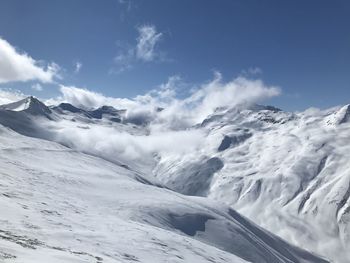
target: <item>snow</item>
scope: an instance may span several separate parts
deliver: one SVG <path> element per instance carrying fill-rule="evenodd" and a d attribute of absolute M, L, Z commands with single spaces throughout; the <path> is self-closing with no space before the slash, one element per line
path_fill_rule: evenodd
<path fill-rule="evenodd" d="M 339 262 L 347 262 L 350 257 L 350 223 L 350 184 L 349 161 L 350 147 L 348 143 L 350 139 L 348 116 L 349 107 L 345 106 L 323 111 L 313 110 L 297 113 L 278 112 L 252 109 L 227 112 L 211 116 L 200 129 L 205 130 L 207 135 L 200 150 L 183 155 L 164 156 L 153 172 L 160 181 L 172 189 L 188 194 L 182 187 L 196 182 L 182 173 L 189 164 L 190 159 L 192 167 L 203 162 L 203 158 L 219 158 L 225 165 L 213 175 L 210 185 L 203 188 L 200 192 L 207 192 L 207 197 L 224 202 L 237 210 L 255 222 L 296 245 L 310 250 Z M 227 143 L 227 138 L 245 138 L 237 143 Z M 223 142 L 226 146 L 220 151 Z"/>
<path fill-rule="evenodd" d="M 9 103 L 11 104 L 1 105 L 0 108 L 2 109 L 14 111 L 22 111 L 28 109 L 28 108 L 30 104 L 30 98 L 26 98 L 17 102 Z"/>
<path fill-rule="evenodd" d="M 226 206 L 199 197 L 187 197 L 164 188 L 139 182 L 138 175 L 129 170 L 99 158 L 84 154 L 52 142 L 22 136 L 4 128 L 0 128 L 0 149 L 2 157 L 0 161 L 0 203 L 2 208 L 0 234 L 0 258 L 6 262 L 159 262 L 298 262 L 323 262 L 314 256 L 294 247 L 262 230 Z"/>
<path fill-rule="evenodd" d="M 2 208 L 0 234 L 0 258 L 12 262 L 174 262 L 327 262 L 294 246 L 298 246 L 341 262 L 347 257 L 345 244 L 349 234 L 347 217 L 349 181 L 346 158 L 349 147 L 342 142 L 348 140 L 347 123 L 327 125 L 326 118 L 335 112 L 321 112 L 287 113 L 271 107 L 254 107 L 246 109 L 223 109 L 210 116 L 202 123 L 185 130 L 160 131 L 148 126 L 123 121 L 124 112 L 105 107 L 103 114 L 94 117 L 87 110 L 50 109 L 35 100 L 37 106 L 17 112 L 7 106 L 0 108 L 0 123 L 6 127 L 0 127 L 0 175 L 0 202 Z M 289 243 L 262 229 L 236 212 L 233 207 L 255 222 L 286 239 Z M 110 113 L 120 115 L 120 122 L 110 120 Z M 230 142 L 220 147 L 226 137 Z"/>

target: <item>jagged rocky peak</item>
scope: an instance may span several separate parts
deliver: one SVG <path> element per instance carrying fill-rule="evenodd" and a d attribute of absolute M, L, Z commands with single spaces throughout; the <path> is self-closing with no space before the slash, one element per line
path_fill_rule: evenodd
<path fill-rule="evenodd" d="M 19 101 L 3 105 L 0 106 L 1 111 L 2 110 L 13 111 L 22 111 L 35 115 L 47 115 L 51 113 L 51 110 L 43 103 L 39 100 L 33 96 L 30 96 L 26 98 Z"/>

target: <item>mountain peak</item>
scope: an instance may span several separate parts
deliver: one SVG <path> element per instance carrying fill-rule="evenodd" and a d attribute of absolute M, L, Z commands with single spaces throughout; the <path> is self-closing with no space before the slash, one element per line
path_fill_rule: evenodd
<path fill-rule="evenodd" d="M 125 112 L 122 110 L 118 110 L 111 106 L 104 105 L 94 110 L 89 112 L 89 113 L 93 118 L 100 119 L 104 116 L 102 115 L 108 115 L 114 117 L 118 117 L 118 118 L 120 122 L 121 114 Z"/>
<path fill-rule="evenodd" d="M 44 115 L 46 116 L 51 113 L 51 110 L 43 103 L 35 97 L 34 96 L 30 96 L 28 97 L 23 99 L 19 101 L 3 105 L 0 106 L 0 110 L 15 111 L 19 112 L 21 111 L 29 113 L 35 115 Z"/>
<path fill-rule="evenodd" d="M 78 108 L 73 105 L 69 103 L 63 102 L 64 103 L 60 103 L 58 106 L 52 107 L 55 109 L 59 109 L 64 111 L 68 111 L 74 113 L 83 112 L 83 110 L 79 108 Z"/>

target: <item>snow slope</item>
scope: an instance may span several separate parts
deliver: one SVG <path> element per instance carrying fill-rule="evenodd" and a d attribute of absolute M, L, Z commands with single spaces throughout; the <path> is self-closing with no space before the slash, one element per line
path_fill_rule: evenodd
<path fill-rule="evenodd" d="M 0 202 L 2 210 L 0 216 L 0 262 L 132 262 L 327 262 L 307 252 L 292 246 L 258 227 L 228 207 L 204 198 L 184 196 L 162 187 L 145 179 L 138 173 L 100 158 L 91 156 L 50 141 L 23 136 L 0 125 L 0 194 Z"/>
<path fill-rule="evenodd" d="M 290 113 L 268 108 L 233 109 L 216 113 L 195 128 L 207 132 L 202 148 L 184 155 L 169 155 L 162 158 L 154 171 L 155 176 L 171 189 L 189 195 L 199 195 L 222 201 L 233 207 L 256 223 L 297 245 L 333 259 L 337 262 L 349 262 L 350 256 L 350 143 L 350 105 L 323 111 L 312 109 L 298 113 Z M 214 157 L 223 164 L 215 172 L 202 166 Z M 207 176 L 200 176 L 200 184 L 196 176 L 200 173 Z"/>

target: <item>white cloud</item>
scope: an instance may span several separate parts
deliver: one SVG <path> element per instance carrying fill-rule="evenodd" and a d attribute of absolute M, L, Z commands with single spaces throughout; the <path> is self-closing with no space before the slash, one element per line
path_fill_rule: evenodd
<path fill-rule="evenodd" d="M 267 86 L 260 80 L 253 80 L 242 77 L 238 77 L 231 81 L 224 83 L 222 81 L 221 74 L 217 73 L 215 77 L 210 83 L 204 85 L 183 102 L 192 111 L 192 112 L 196 119 L 202 119 L 219 107 L 230 107 L 241 104 L 251 104 L 280 94 L 280 89 L 277 87 Z M 192 105 L 198 105 L 193 110 Z"/>
<path fill-rule="evenodd" d="M 46 103 L 49 105 L 54 105 L 63 102 L 67 102 L 72 104 L 76 106 L 88 109 L 96 108 L 105 105 L 109 105 L 113 106 L 117 108 L 123 108 L 123 109 L 132 107 L 136 103 L 131 100 L 127 99 L 107 97 L 97 92 L 91 91 L 84 88 L 80 88 L 73 86 L 68 86 L 60 85 L 60 91 L 62 95 L 56 98 L 47 100 Z"/>
<path fill-rule="evenodd" d="M 45 83 L 53 82 L 54 77 L 59 77 L 58 70 L 59 72 L 59 66 L 54 63 L 49 64 L 46 68 L 42 67 L 39 62 L 35 60 L 27 54 L 18 52 L 13 46 L 4 39 L 0 38 L 0 83 L 35 80 Z"/>
<path fill-rule="evenodd" d="M 34 90 L 37 91 L 42 91 L 43 89 L 42 85 L 38 83 L 34 84 L 30 87 Z"/>
<path fill-rule="evenodd" d="M 114 61 L 118 68 L 110 70 L 111 73 L 121 73 L 134 67 L 136 63 L 141 62 L 146 62 L 159 61 L 164 60 L 164 56 L 157 49 L 157 45 L 161 39 L 163 34 L 158 32 L 157 31 L 154 25 L 143 25 L 138 27 L 137 28 L 138 32 L 138 36 L 136 39 L 136 45 L 132 46 L 117 42 L 117 44 L 120 49 L 119 53 L 115 56 Z"/>
<path fill-rule="evenodd" d="M 204 139 L 204 135 L 200 130 L 182 131 L 163 131 L 159 132 L 155 131 L 149 134 L 131 134 L 117 129 L 113 127 L 94 125 L 89 125 L 89 129 L 77 129 L 76 124 L 66 121 L 57 123 L 59 129 L 54 129 L 55 135 L 55 140 L 85 152 L 91 152 L 110 160 L 118 160 L 125 163 L 137 160 L 140 162 L 151 162 L 153 159 L 153 154 L 174 153 L 181 154 L 199 148 Z"/>
<path fill-rule="evenodd" d="M 79 73 L 82 67 L 83 66 L 81 62 L 80 63 L 79 61 L 75 63 L 75 70 L 74 71 L 76 74 Z"/>
<path fill-rule="evenodd" d="M 280 94 L 280 88 L 266 85 L 260 80 L 254 80 L 243 77 L 239 77 L 227 82 L 223 82 L 220 73 L 216 73 L 212 80 L 193 89 L 187 97 L 181 98 L 177 96 L 178 87 L 182 85 L 182 80 L 177 76 L 169 78 L 168 82 L 153 90 L 143 95 L 139 95 L 132 99 L 118 98 L 107 97 L 101 94 L 85 89 L 79 88 L 72 86 L 65 86 L 61 85 L 60 90 L 62 94 L 60 97 L 50 101 L 51 104 L 64 101 L 80 107 L 89 108 L 96 108 L 105 105 L 110 105 L 120 109 L 127 109 L 127 118 L 134 119 L 143 119 L 151 120 L 154 127 L 169 129 L 181 129 L 193 125 L 202 121 L 210 114 L 220 107 L 233 107 L 238 105 L 255 103 L 260 101 Z M 160 112 L 158 108 L 164 108 Z"/>
<path fill-rule="evenodd" d="M 21 92 L 16 90 L 8 89 L 0 89 L 0 105 L 5 104 L 11 103 L 17 101 L 18 101 L 25 98 L 26 96 Z"/>
<path fill-rule="evenodd" d="M 141 60 L 149 62 L 149 61 L 153 61 L 157 57 L 157 53 L 155 49 L 157 43 L 161 40 L 162 34 L 157 32 L 155 26 L 153 25 L 144 25 L 137 28 L 139 33 L 139 37 L 137 39 L 136 53 L 136 57 Z"/>

